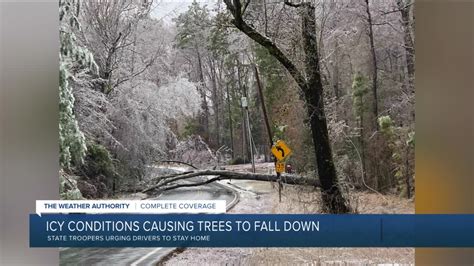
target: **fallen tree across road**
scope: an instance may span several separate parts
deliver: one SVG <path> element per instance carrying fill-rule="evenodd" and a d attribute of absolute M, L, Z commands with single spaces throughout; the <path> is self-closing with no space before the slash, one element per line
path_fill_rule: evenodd
<path fill-rule="evenodd" d="M 318 179 L 292 175 L 283 175 L 279 178 L 275 175 L 251 173 L 245 173 L 221 170 L 198 170 L 194 171 L 188 171 L 188 172 L 157 177 L 157 184 L 151 186 L 141 191 L 144 193 L 154 190 L 166 191 L 182 187 L 192 187 L 199 186 L 222 180 L 250 180 L 259 181 L 276 182 L 280 181 L 283 183 L 294 185 L 303 185 L 307 186 L 320 187 L 320 183 Z M 191 183 L 185 183 L 177 184 L 175 182 L 192 178 L 199 176 L 214 176 L 206 180 L 202 180 Z"/>

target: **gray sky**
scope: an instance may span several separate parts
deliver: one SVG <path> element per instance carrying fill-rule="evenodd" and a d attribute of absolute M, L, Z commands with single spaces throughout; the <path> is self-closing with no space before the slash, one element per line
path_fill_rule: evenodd
<path fill-rule="evenodd" d="M 186 11 L 193 1 L 194 0 L 155 0 L 154 7 L 151 14 L 153 18 L 161 19 L 167 23 L 172 23 L 172 19 L 176 17 L 180 14 Z M 216 5 L 218 0 L 195 0 L 202 5 L 206 5 L 210 8 L 212 8 Z"/>

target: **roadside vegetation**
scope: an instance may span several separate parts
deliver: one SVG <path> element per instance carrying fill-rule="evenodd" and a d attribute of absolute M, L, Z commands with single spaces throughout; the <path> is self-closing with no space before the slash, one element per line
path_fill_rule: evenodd
<path fill-rule="evenodd" d="M 293 154 L 287 162 L 292 166 L 296 180 L 306 186 L 318 186 L 321 212 L 340 213 L 357 212 L 357 207 L 351 199 L 353 194 L 366 191 L 382 197 L 389 195 L 409 199 L 414 197 L 415 98 L 414 81 L 414 29 L 413 2 L 408 0 L 361 1 L 266 1 L 224 0 L 208 6 L 197 0 L 167 15 L 160 11 L 165 3 L 158 1 L 118 0 L 114 1 L 60 0 L 59 7 L 60 21 L 59 88 L 60 178 L 61 198 L 69 199 L 114 197 L 120 193 L 150 188 L 169 177 L 159 179 L 152 165 L 163 160 L 183 161 L 203 169 L 220 171 L 228 164 L 250 164 L 252 154 L 256 162 L 271 162 L 270 141 L 283 140 L 292 148 Z M 249 106 L 243 109 L 241 103 L 244 96 Z"/>

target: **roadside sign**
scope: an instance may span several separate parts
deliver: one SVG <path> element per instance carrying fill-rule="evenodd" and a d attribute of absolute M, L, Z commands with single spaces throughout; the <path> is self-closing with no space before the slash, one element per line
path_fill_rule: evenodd
<path fill-rule="evenodd" d="M 285 170 L 285 163 L 283 162 L 277 162 L 275 166 L 277 174 L 278 173 L 283 173 Z"/>
<path fill-rule="evenodd" d="M 278 161 L 281 161 L 288 157 L 292 154 L 292 150 L 288 147 L 284 141 L 280 140 L 278 140 L 272 147 L 271 152 L 272 150 L 272 153 Z"/>
<path fill-rule="evenodd" d="M 247 97 L 242 97 L 241 100 L 241 106 L 244 108 L 248 107 L 248 104 Z"/>

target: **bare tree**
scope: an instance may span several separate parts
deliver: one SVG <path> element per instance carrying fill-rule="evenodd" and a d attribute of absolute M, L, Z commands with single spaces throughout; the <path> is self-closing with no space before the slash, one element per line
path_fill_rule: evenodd
<path fill-rule="evenodd" d="M 327 210 L 333 213 L 345 213 L 350 211 L 350 210 L 344 199 L 338 183 L 336 171 L 333 161 L 331 147 L 329 139 L 323 99 L 323 88 L 321 80 L 317 42 L 316 31 L 315 10 L 313 5 L 309 2 L 304 2 L 297 4 L 287 1 L 284 3 L 293 7 L 298 7 L 302 9 L 302 21 L 303 45 L 306 56 L 305 61 L 305 73 L 301 72 L 291 60 L 278 48 L 276 44 L 267 37 L 258 32 L 244 20 L 244 14 L 250 1 L 244 2 L 243 3 L 239 0 L 223 0 L 233 17 L 232 24 L 249 37 L 267 49 L 269 53 L 279 61 L 288 71 L 303 92 L 306 102 L 316 157 L 319 177 L 321 182 L 323 202 Z"/>
<path fill-rule="evenodd" d="M 414 62 L 415 50 L 411 32 L 412 25 L 412 21 L 410 13 L 411 7 L 413 3 L 407 3 L 403 0 L 397 0 L 397 5 L 399 9 L 401 16 L 403 30 L 404 42 L 404 46 L 406 53 L 405 53 L 408 76 L 408 81 L 411 88 L 409 89 L 414 90 L 414 82 L 415 68 Z"/>
<path fill-rule="evenodd" d="M 369 39 L 370 48 L 371 62 L 371 70 L 372 84 L 371 82 L 373 101 L 372 99 L 373 122 L 374 128 L 375 130 L 378 126 L 377 120 L 378 116 L 378 74 L 377 59 L 374 41 L 373 21 L 369 3 L 369 0 L 365 0 L 367 27 L 367 32 Z"/>
<path fill-rule="evenodd" d="M 84 1 L 84 17 L 87 27 L 83 36 L 84 41 L 93 52 L 98 62 L 100 69 L 99 75 L 102 81 L 99 83 L 100 89 L 103 93 L 108 94 L 119 85 L 141 74 L 153 63 L 157 53 L 146 61 L 143 67 L 128 74 L 117 77 L 113 74 L 122 66 L 124 55 L 126 49 L 132 50 L 133 55 L 136 42 L 135 34 L 137 25 L 140 21 L 147 17 L 151 6 L 151 1 L 119 0 L 104 0 L 98 1 L 92 0 Z"/>

